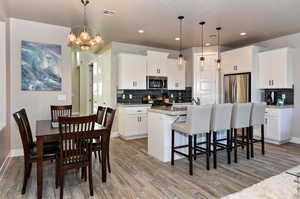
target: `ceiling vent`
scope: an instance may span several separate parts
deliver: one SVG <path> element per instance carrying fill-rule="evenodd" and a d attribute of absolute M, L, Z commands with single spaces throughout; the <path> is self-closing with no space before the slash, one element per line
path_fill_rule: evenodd
<path fill-rule="evenodd" d="M 113 16 L 115 13 L 115 11 L 111 10 L 104 9 L 104 13 L 103 11 L 104 15 L 110 16 Z"/>

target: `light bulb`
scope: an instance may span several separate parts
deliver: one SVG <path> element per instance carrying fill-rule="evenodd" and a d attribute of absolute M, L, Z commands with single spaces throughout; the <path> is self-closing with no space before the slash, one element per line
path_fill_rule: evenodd
<path fill-rule="evenodd" d="M 84 45 L 79 48 L 84 51 L 89 50 L 90 47 L 86 45 Z"/>
<path fill-rule="evenodd" d="M 97 41 L 96 43 L 95 39 L 94 39 L 90 41 L 90 45 L 92 46 L 96 45 Z"/>
<path fill-rule="evenodd" d="M 96 42 L 97 43 L 102 43 L 103 41 L 100 35 L 96 35 L 94 39 Z"/>
<path fill-rule="evenodd" d="M 178 57 L 178 61 L 177 59 L 179 65 L 182 65 L 184 60 L 183 55 L 181 53 Z"/>
<path fill-rule="evenodd" d="M 79 45 L 82 43 L 81 39 L 79 38 L 78 37 L 75 41 L 76 44 Z"/>
<path fill-rule="evenodd" d="M 76 35 L 75 34 L 71 32 L 68 36 L 67 38 L 70 42 L 74 42 L 76 39 Z"/>
<path fill-rule="evenodd" d="M 80 34 L 80 38 L 84 41 L 85 41 L 90 39 L 90 37 L 89 33 L 84 31 L 85 32 L 81 32 Z"/>
<path fill-rule="evenodd" d="M 205 59 L 202 55 L 200 58 L 200 62 L 203 67 L 204 65 L 204 63 Z"/>
<path fill-rule="evenodd" d="M 217 62 L 217 67 L 220 71 L 221 67 L 221 59 L 218 59 Z"/>

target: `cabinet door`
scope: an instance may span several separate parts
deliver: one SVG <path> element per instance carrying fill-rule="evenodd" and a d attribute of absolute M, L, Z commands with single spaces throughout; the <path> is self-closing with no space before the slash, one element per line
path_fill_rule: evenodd
<path fill-rule="evenodd" d="M 139 134 L 142 135 L 147 134 L 148 127 L 147 114 L 141 114 L 137 117 L 139 117 L 139 123 L 138 121 L 139 129 Z"/>
<path fill-rule="evenodd" d="M 272 62 L 272 73 L 271 84 L 271 88 L 287 88 L 287 81 L 288 83 L 287 76 L 287 66 L 288 60 L 287 53 L 287 49 L 278 49 L 280 50 L 275 50 L 270 52 L 270 58 Z"/>
<path fill-rule="evenodd" d="M 181 65 L 178 64 L 176 59 L 168 59 L 167 65 L 168 73 L 167 71 L 168 83 L 168 89 L 171 90 L 184 90 L 185 88 L 185 63 Z"/>
<path fill-rule="evenodd" d="M 167 76 L 167 59 L 168 53 L 156 52 L 152 51 L 148 51 L 147 54 L 147 75 L 152 76 Z"/>
<path fill-rule="evenodd" d="M 267 88 L 271 88 L 272 83 L 271 78 L 272 80 L 272 56 L 268 53 L 264 53 L 266 52 L 259 54 L 259 88 L 263 89 Z"/>
<path fill-rule="evenodd" d="M 119 57 L 119 78 L 118 82 L 119 82 L 118 88 L 121 89 L 146 89 L 146 56 L 137 55 L 131 54 L 120 54 Z"/>
<path fill-rule="evenodd" d="M 138 114 L 134 115 L 127 115 L 126 119 L 125 130 L 125 135 L 126 137 L 135 136 L 140 134 L 140 129 L 139 118 Z"/>
<path fill-rule="evenodd" d="M 279 119 L 278 117 L 274 117 L 270 116 L 268 119 L 268 131 L 266 135 L 266 138 L 276 141 L 280 141 L 280 126 Z"/>

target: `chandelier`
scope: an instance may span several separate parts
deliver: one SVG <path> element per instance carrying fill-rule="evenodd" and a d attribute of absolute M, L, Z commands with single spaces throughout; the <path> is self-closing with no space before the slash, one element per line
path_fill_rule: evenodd
<path fill-rule="evenodd" d="M 93 37 L 92 31 L 88 28 L 87 24 L 86 13 L 86 6 L 91 2 L 88 0 L 81 0 L 81 2 L 84 8 L 84 20 L 83 27 L 80 27 L 76 32 L 76 28 L 72 30 L 75 32 L 70 32 L 70 33 L 67 38 L 70 47 L 74 49 L 79 50 L 86 51 L 95 46 L 100 44 L 104 42 L 99 34 L 97 34 L 94 36 Z"/>

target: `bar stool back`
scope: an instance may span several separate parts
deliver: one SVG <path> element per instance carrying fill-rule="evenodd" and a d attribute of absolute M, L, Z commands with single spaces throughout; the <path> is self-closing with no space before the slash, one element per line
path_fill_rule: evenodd
<path fill-rule="evenodd" d="M 211 130 L 213 133 L 213 151 L 214 167 L 216 170 L 217 166 L 217 146 L 221 148 L 221 149 L 225 149 L 227 150 L 227 154 L 228 164 L 232 163 L 231 162 L 231 156 L 230 158 L 231 148 L 230 140 L 231 118 L 233 104 L 215 104 L 213 107 L 212 117 L 211 126 Z M 227 145 L 217 142 L 217 133 L 223 131 L 227 131 Z"/>
<path fill-rule="evenodd" d="M 237 149 L 238 145 L 237 136 L 237 131 L 238 129 L 242 129 L 244 132 L 244 128 L 246 128 L 247 136 L 246 141 L 247 139 L 247 157 L 249 160 L 249 135 L 250 119 L 252 104 L 250 103 L 237 103 L 233 105 L 233 109 L 231 123 L 231 127 L 233 130 L 233 139 L 232 139 L 234 142 L 234 162 L 237 163 Z M 241 142 L 241 143 L 242 147 L 244 145 L 244 141 Z M 244 134 L 243 132 L 242 139 L 242 140 L 244 140 Z"/>
<path fill-rule="evenodd" d="M 173 123 L 172 128 L 171 154 L 171 165 L 174 165 L 174 153 L 177 153 L 184 156 L 189 158 L 189 169 L 190 175 L 193 175 L 193 166 L 192 164 L 193 160 L 193 156 L 196 156 L 197 149 L 196 148 L 196 140 L 194 140 L 194 155 L 193 152 L 193 146 L 192 142 L 193 138 L 193 135 L 202 134 L 206 133 L 207 143 L 207 148 L 209 148 L 210 134 L 210 126 L 212 109 L 212 105 L 204 105 L 200 106 L 189 106 L 187 110 L 187 118 L 185 122 L 177 122 Z M 188 136 L 188 145 L 179 146 L 175 146 L 175 131 L 181 133 L 182 133 Z M 188 147 L 188 155 L 176 150 L 176 149 L 185 148 L 183 147 Z M 209 169 L 209 150 L 206 151 L 207 165 L 207 169 Z M 199 149 L 197 150 L 200 150 L 200 146 Z"/>
<path fill-rule="evenodd" d="M 254 153 L 253 144 L 255 142 L 261 142 L 261 151 L 263 155 L 265 154 L 264 135 L 265 114 L 266 107 L 266 103 L 262 102 L 264 103 L 253 103 L 252 105 L 250 121 L 250 130 L 251 134 L 250 135 L 252 139 L 251 140 L 251 157 L 254 157 Z M 260 126 L 261 128 L 261 139 L 259 140 L 253 139 L 253 127 L 255 127 L 256 126 Z"/>

